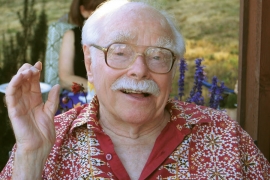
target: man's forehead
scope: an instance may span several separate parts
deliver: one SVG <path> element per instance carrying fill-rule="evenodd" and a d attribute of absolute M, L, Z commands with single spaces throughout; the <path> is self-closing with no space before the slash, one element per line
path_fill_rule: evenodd
<path fill-rule="evenodd" d="M 134 30 L 135 28 L 132 30 L 134 31 L 124 30 L 119 30 L 110 32 L 109 35 L 106 36 L 106 41 L 102 41 L 107 45 L 111 44 L 115 42 L 129 43 L 137 45 L 155 46 L 168 48 L 172 48 L 173 46 L 173 42 L 172 37 L 171 37 L 168 35 L 159 36 L 154 38 L 148 37 L 152 40 L 151 43 L 147 44 L 138 44 L 136 40 L 140 38 L 140 36 L 143 36 L 138 29 L 138 31 L 136 31 L 140 33 L 136 33 Z"/>
<path fill-rule="evenodd" d="M 110 41 L 116 41 L 121 42 L 132 41 L 136 38 L 141 35 L 146 36 L 146 38 L 151 38 L 152 34 L 159 33 L 159 36 L 163 37 L 155 37 L 156 39 L 160 38 L 154 43 L 161 43 L 164 39 L 168 39 L 168 35 L 171 36 L 171 29 L 165 17 L 158 11 L 152 7 L 147 5 L 143 3 L 128 3 L 121 6 L 116 10 L 112 11 L 111 13 L 105 14 L 99 21 L 99 23 L 103 24 L 102 27 L 111 27 L 104 29 L 106 36 L 110 36 Z M 109 30 L 112 32 L 107 32 Z M 150 33 L 151 35 L 147 34 Z"/>

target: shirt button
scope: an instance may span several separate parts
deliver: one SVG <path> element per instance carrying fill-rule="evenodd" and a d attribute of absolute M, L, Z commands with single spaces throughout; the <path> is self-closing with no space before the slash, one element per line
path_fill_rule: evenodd
<path fill-rule="evenodd" d="M 106 154 L 106 158 L 107 160 L 111 160 L 112 159 L 112 155 L 110 154 Z"/>

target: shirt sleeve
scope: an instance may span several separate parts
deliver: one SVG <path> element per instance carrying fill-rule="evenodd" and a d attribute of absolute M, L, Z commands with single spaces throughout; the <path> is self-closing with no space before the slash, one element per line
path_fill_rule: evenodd
<path fill-rule="evenodd" d="M 11 180 L 11 178 L 13 170 L 14 160 L 16 148 L 16 145 L 14 145 L 14 146 L 11 153 L 10 157 L 6 165 L 3 169 L 0 174 L 0 179 L 3 180 L 1 179 L 7 180 Z"/>

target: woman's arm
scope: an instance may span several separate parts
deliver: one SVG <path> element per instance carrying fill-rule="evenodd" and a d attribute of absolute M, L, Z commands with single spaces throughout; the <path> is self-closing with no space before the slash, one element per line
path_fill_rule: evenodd
<path fill-rule="evenodd" d="M 60 51 L 59 62 L 59 74 L 60 84 L 62 88 L 70 90 L 73 84 L 72 82 L 75 82 L 79 84 L 83 84 L 84 87 L 87 88 L 87 79 L 79 76 L 76 76 L 74 73 L 74 61 L 75 53 L 74 40 L 75 42 L 74 36 L 74 32 L 71 30 L 69 30 L 64 34 Z"/>

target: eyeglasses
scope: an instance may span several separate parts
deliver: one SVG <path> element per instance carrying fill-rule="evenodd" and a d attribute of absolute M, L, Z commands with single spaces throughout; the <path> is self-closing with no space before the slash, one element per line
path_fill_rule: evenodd
<path fill-rule="evenodd" d="M 112 44 L 111 44 L 107 47 L 102 47 L 94 44 L 90 45 L 104 52 L 105 57 L 105 61 L 108 66 L 115 69 L 125 69 L 132 65 L 137 56 L 137 55 L 141 55 L 143 54 L 136 53 L 133 47 L 137 45 L 133 45 L 121 43 L 114 43 Z M 161 47 L 149 47 L 144 51 L 143 55 L 144 55 L 147 67 L 153 72 L 162 74 L 170 72 L 172 68 L 176 58 L 174 54 L 171 50 Z"/>

